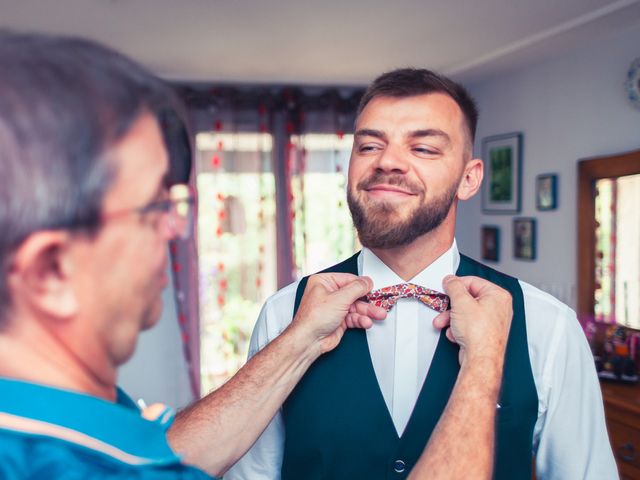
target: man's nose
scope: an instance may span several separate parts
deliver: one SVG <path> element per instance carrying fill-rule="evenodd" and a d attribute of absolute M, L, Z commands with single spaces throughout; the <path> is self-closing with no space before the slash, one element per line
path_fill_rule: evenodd
<path fill-rule="evenodd" d="M 391 145 L 388 145 L 380 154 L 376 161 L 374 166 L 377 171 L 388 173 L 406 173 L 408 169 L 409 165 L 406 155 L 402 148 Z"/>

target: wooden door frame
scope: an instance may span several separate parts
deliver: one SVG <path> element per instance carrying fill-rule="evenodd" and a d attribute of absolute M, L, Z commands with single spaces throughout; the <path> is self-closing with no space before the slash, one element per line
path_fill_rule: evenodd
<path fill-rule="evenodd" d="M 640 174 L 640 150 L 609 156 L 583 159 L 578 162 L 578 192 L 577 211 L 578 223 L 577 236 L 578 250 L 577 265 L 578 285 L 577 312 L 580 319 L 594 317 L 595 265 L 595 180 L 629 175 Z"/>

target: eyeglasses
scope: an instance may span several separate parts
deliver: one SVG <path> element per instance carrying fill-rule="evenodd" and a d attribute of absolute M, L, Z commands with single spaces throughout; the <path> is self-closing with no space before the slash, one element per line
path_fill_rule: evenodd
<path fill-rule="evenodd" d="M 142 219 L 157 214 L 158 225 L 162 221 L 166 219 L 168 227 L 175 238 L 186 239 L 190 237 L 193 227 L 194 208 L 195 198 L 191 193 L 189 186 L 184 184 L 177 184 L 170 187 L 168 193 L 169 198 L 151 202 L 149 204 L 136 208 L 107 213 L 102 218 L 102 222 L 106 222 L 130 213 L 137 213 Z"/>

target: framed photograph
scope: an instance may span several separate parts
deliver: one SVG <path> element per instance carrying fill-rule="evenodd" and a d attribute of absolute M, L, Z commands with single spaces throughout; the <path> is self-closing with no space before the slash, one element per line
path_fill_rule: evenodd
<path fill-rule="evenodd" d="M 514 218 L 513 222 L 514 244 L 514 258 L 528 260 L 536 260 L 536 220 L 533 218 L 523 218 Z"/>
<path fill-rule="evenodd" d="M 521 206 L 521 175 L 522 153 L 522 134 L 518 132 L 484 138 L 482 144 L 482 150 L 485 172 L 482 190 L 482 208 L 484 213 L 519 213 Z"/>
<path fill-rule="evenodd" d="M 536 177 L 536 206 L 538 210 L 553 210 L 557 209 L 557 188 L 558 178 L 557 174 L 541 174 Z"/>
<path fill-rule="evenodd" d="M 487 225 L 481 227 L 481 247 L 482 259 L 495 262 L 499 261 L 500 229 L 496 226 L 485 226 Z"/>

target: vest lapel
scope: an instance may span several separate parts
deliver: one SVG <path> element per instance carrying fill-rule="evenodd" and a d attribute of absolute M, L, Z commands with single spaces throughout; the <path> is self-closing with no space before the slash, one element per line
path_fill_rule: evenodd
<path fill-rule="evenodd" d="M 360 377 L 365 391 L 371 392 L 370 400 L 373 410 L 378 412 L 385 411 L 385 429 L 389 430 L 394 432 L 396 440 L 399 439 L 389 410 L 384 399 L 371 358 L 371 354 L 365 330 L 359 329 L 348 329 L 341 340 L 339 349 L 350 355 L 349 361 L 359 364 Z M 351 257 L 340 263 L 321 272 L 322 273 L 330 272 L 347 273 L 355 275 L 359 275 L 357 260 L 361 252 L 359 252 Z M 304 277 L 298 289 L 295 301 L 294 315 L 297 311 L 309 277 Z M 327 355 L 331 356 L 332 352 Z"/>
<path fill-rule="evenodd" d="M 458 359 L 459 347 L 448 340 L 444 331 L 442 329 L 430 367 L 417 399 L 408 423 L 401 437 L 401 448 L 407 458 L 418 458 L 424 446 L 445 408 L 459 372 L 459 363 Z M 429 432 L 426 436 L 424 432 Z"/>

